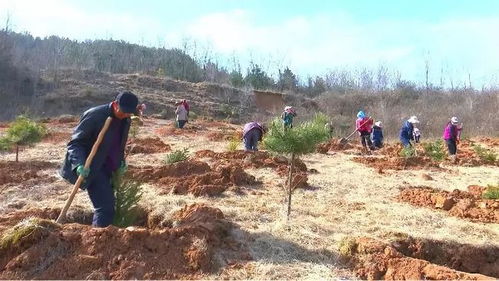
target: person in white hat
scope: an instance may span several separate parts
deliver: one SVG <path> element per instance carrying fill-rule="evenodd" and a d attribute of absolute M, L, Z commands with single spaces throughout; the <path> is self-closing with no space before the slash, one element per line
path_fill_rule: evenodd
<path fill-rule="evenodd" d="M 283 113 L 281 114 L 281 118 L 283 122 L 284 128 L 288 129 L 293 127 L 293 118 L 297 116 L 295 109 L 291 106 L 286 106 L 284 109 Z"/>
<path fill-rule="evenodd" d="M 421 131 L 418 129 L 420 128 L 414 127 L 413 132 L 414 139 L 415 143 L 419 143 L 421 136 Z"/>
<path fill-rule="evenodd" d="M 457 155 L 457 144 L 458 144 L 460 140 L 460 136 L 462 128 L 459 124 L 459 121 L 457 117 L 452 117 L 448 122 L 444 130 L 443 137 L 447 145 L 449 155 L 453 163 L 457 162 L 456 153 Z"/>
<path fill-rule="evenodd" d="M 414 140 L 414 136 L 413 132 L 414 128 L 414 124 L 420 123 L 417 117 L 416 116 L 412 116 L 406 121 L 405 121 L 400 131 L 399 139 L 404 146 L 404 147 L 408 147 L 412 146 L 411 141 L 412 140 Z"/>
<path fill-rule="evenodd" d="M 372 138 L 373 146 L 375 149 L 379 149 L 383 147 L 383 135 L 382 128 L 383 126 L 381 121 L 376 121 L 378 122 L 375 122 L 373 127 L 372 128 Z"/>

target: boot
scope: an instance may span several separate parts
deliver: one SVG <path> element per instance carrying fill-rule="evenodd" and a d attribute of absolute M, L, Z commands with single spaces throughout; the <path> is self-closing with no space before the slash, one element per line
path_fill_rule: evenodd
<path fill-rule="evenodd" d="M 450 155 L 451 164 L 452 163 L 454 164 L 457 163 L 457 159 L 456 155 Z"/>

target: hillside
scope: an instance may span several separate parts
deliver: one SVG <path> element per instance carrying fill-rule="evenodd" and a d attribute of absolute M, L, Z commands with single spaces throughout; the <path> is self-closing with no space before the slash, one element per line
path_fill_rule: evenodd
<path fill-rule="evenodd" d="M 257 107 L 255 92 L 250 89 L 241 89 L 209 82 L 200 82 L 196 83 L 171 79 L 167 77 L 159 77 L 142 74 L 114 74 L 89 70 L 85 71 L 67 70 L 60 73 L 55 84 L 49 77 L 43 76 L 38 83 L 33 97 L 26 102 L 16 103 L 17 97 L 10 97 L 9 101 L 15 105 L 0 114 L 1 119 L 6 120 L 11 119 L 25 109 L 35 116 L 44 117 L 54 117 L 64 114 L 78 115 L 90 107 L 111 101 L 119 91 L 129 90 L 137 94 L 141 102 L 147 105 L 147 115 L 158 115 L 164 118 L 173 118 L 175 108 L 174 103 L 180 99 L 187 99 L 192 106 L 192 111 L 195 115 L 218 119 L 228 119 L 234 122 L 245 122 L 258 115 L 265 119 L 274 114 L 278 114 L 282 108 L 275 108 L 274 112 L 270 111 L 265 107 Z M 283 101 L 292 103 L 296 106 L 304 105 L 309 108 L 317 106 L 309 99 L 283 94 Z"/>

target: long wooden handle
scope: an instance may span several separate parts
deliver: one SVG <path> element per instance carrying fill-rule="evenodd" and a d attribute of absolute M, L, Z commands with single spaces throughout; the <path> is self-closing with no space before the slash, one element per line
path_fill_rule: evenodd
<path fill-rule="evenodd" d="M 89 169 L 96 153 L 111 123 L 113 117 L 108 117 L 105 122 L 104 125 L 99 133 L 96 141 L 92 147 L 91 151 L 84 164 L 85 169 Z M 61 212 L 56 221 L 58 223 L 62 223 L 66 216 L 67 211 L 72 203 L 73 199 L 84 180 L 84 176 L 83 178 L 80 174 L 73 188 L 72 192 L 66 202 L 64 207 Z"/>
<path fill-rule="evenodd" d="M 357 129 L 355 129 L 350 135 L 345 138 L 348 139 L 359 130 Z M 370 116 L 365 122 L 360 125 L 361 126 L 362 126 L 367 123 L 370 119 L 372 119 Z"/>

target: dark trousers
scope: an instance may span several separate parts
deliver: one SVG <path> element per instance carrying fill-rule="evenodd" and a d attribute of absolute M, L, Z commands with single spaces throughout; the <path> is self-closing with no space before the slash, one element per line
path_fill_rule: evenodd
<path fill-rule="evenodd" d="M 455 140 L 449 139 L 451 140 L 445 140 L 447 145 L 448 151 L 450 155 L 455 155 L 457 152 L 457 145 L 456 140 Z"/>
<path fill-rule="evenodd" d="M 261 132 L 259 129 L 255 128 L 252 129 L 246 133 L 243 139 L 246 152 L 247 151 L 256 151 L 259 149 L 257 148 L 258 142 L 261 136 Z"/>
<path fill-rule="evenodd" d="M 179 128 L 183 128 L 184 126 L 187 122 L 187 120 L 179 120 L 177 121 L 178 127 Z"/>
<path fill-rule="evenodd" d="M 412 146 L 409 139 L 404 138 L 400 138 L 400 140 L 404 147 L 410 147 Z"/>
<path fill-rule="evenodd" d="M 103 170 L 97 172 L 95 176 L 89 184 L 87 188 L 87 191 L 94 208 L 94 212 L 92 225 L 99 227 L 105 227 L 112 224 L 115 212 L 115 198 L 114 193 L 111 182 L 111 177 Z"/>
<path fill-rule="evenodd" d="M 362 131 L 364 132 L 360 132 L 361 142 L 361 143 L 365 149 L 366 148 L 366 144 L 370 149 L 372 149 L 372 145 L 370 133 L 368 132 Z"/>
<path fill-rule="evenodd" d="M 373 140 L 373 147 L 377 149 L 379 149 L 383 147 L 383 145 L 381 141 L 379 140 Z"/>

